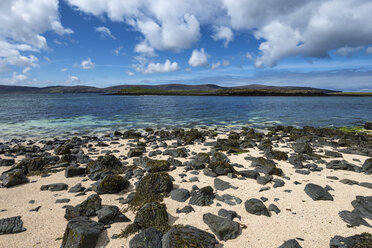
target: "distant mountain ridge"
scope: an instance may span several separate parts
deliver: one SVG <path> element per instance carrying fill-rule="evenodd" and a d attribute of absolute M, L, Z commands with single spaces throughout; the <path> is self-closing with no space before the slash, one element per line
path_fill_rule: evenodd
<path fill-rule="evenodd" d="M 213 84 L 187 85 L 185 84 L 161 84 L 157 85 L 120 85 L 103 88 L 99 88 L 90 86 L 59 86 L 37 87 L 20 86 L 0 85 L 0 93 L 99 93 L 108 94 L 115 93 L 121 90 L 131 88 L 138 87 L 146 89 L 162 90 L 177 91 L 213 91 L 217 90 L 238 89 L 266 90 L 311 90 L 318 91 L 322 93 L 330 93 L 341 92 L 325 89 L 321 89 L 308 87 L 286 86 L 271 86 L 256 84 L 247 85 L 230 87 L 226 87 Z"/>

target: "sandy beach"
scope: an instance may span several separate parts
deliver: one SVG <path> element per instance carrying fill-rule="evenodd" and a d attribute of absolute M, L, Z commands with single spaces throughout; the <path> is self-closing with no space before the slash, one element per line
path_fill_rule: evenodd
<path fill-rule="evenodd" d="M 89 140 L 74 148 L 89 156 L 90 160 L 95 161 L 100 155 L 113 154 L 123 164 L 123 168 L 132 166 L 138 157 L 149 157 L 151 151 L 159 150 L 158 155 L 151 154 L 151 160 L 166 160 L 171 157 L 183 163 L 166 171 L 173 179 L 173 190 L 181 188 L 191 192 L 194 184 L 200 189 L 207 186 L 214 188 L 213 194 L 220 196 L 227 194 L 241 199 L 232 205 L 215 198 L 209 206 L 191 205 L 194 211 L 187 213 L 177 213 L 177 209 L 181 209 L 189 204 L 189 199 L 183 202 L 176 201 L 166 194 L 162 202 L 166 205 L 169 225 L 190 225 L 208 233 L 215 234 L 203 220 L 203 215 L 209 213 L 217 216 L 220 209 L 235 211 L 239 217 L 231 220 L 239 224 L 239 231 L 236 238 L 225 240 L 218 240 L 216 247 L 278 247 L 288 240 L 295 239 L 301 247 L 329 247 L 331 239 L 336 235 L 347 237 L 367 232 L 371 234 L 371 228 L 365 225 L 351 226 L 340 218 L 339 213 L 344 210 L 353 211 L 352 203 L 358 196 L 371 196 L 371 189 L 358 183 L 371 183 L 371 175 L 361 170 L 369 156 L 359 154 L 341 153 L 342 157 L 325 156 L 325 150 L 338 152 L 346 147 L 331 146 L 327 143 L 322 145 L 312 141 L 306 141 L 311 145 L 313 157 L 303 163 L 315 163 L 317 167 L 316 171 L 306 168 L 299 170 L 286 159 L 282 160 L 272 159 L 278 168 L 284 171 L 282 175 L 274 175 L 264 186 L 255 179 L 243 177 L 238 173 L 234 176 L 229 175 L 207 176 L 203 169 L 186 169 L 187 161 L 191 161 L 198 153 L 210 153 L 212 158 L 215 147 L 209 143 L 222 139 L 230 140 L 227 131 L 219 131 L 215 137 L 206 136 L 205 140 L 197 139 L 186 145 L 181 139 L 172 138 L 160 140 L 156 134 L 146 132 L 142 130 L 142 137 L 126 139 L 120 135 L 101 137 L 95 140 Z M 56 183 L 66 183 L 69 189 L 79 183 L 88 190 L 95 181 L 88 178 L 88 174 L 65 178 L 65 167 L 61 167 L 53 172 L 46 170 L 44 176 L 36 175 L 28 175 L 29 182 L 11 187 L 0 188 L 0 219 L 21 216 L 25 232 L 0 235 L 0 247 L 61 247 L 63 236 L 68 222 L 64 217 L 66 209 L 62 207 L 66 205 L 76 206 L 97 192 L 90 190 L 79 196 L 66 190 L 54 191 L 41 191 L 40 186 Z M 98 195 L 102 200 L 102 206 L 115 205 L 131 222 L 115 222 L 105 226 L 104 230 L 100 233 L 96 247 L 130 247 L 129 241 L 138 233 L 132 234 L 125 238 L 115 237 L 134 221 L 137 212 L 130 208 L 128 204 L 121 204 L 118 199 L 125 198 L 132 192 L 136 191 L 135 183 L 149 173 L 143 168 L 136 168 L 143 172 L 129 178 L 129 187 L 116 193 Z M 247 170 L 257 170 L 263 177 L 265 173 L 252 166 L 252 161 L 246 158 L 267 157 L 267 150 L 259 149 L 263 139 L 253 139 L 257 145 L 240 152 L 222 151 L 237 172 Z M 289 157 L 298 154 L 291 146 L 296 142 L 278 131 L 278 138 L 271 136 L 262 136 L 271 138 L 270 149 L 284 152 Z M 250 213 L 246 210 L 245 202 L 253 198 L 260 199 L 267 208 L 272 203 L 279 209 L 280 213 L 270 212 L 270 217 Z M 304 190 L 308 183 L 315 184 L 327 189 L 334 200 L 313 200 Z M 359 172 L 348 170 L 326 168 L 327 163 L 335 160 L 344 160 L 344 163 L 361 168 Z M 1 159 L 15 158 L 14 167 L 30 153 L 14 153 L 6 152 L 0 155 Z M 46 157 L 45 152 L 55 156 L 55 150 L 64 142 L 50 142 L 50 150 L 34 152 L 33 157 Z M 128 158 L 128 152 L 138 145 L 141 141 L 147 150 L 138 156 Z M 164 150 L 186 148 L 187 157 L 164 155 Z M 234 186 L 225 190 L 216 190 L 214 186 L 216 177 Z M 273 188 L 276 179 L 284 181 L 284 185 Z M 0 166 L 0 173 L 6 172 L 12 166 Z M 37 142 L 29 146 L 45 147 L 45 142 Z M 349 179 L 358 182 L 352 186 L 350 182 L 343 183 L 342 179 Z M 55 203 L 59 199 L 70 199 L 64 203 Z M 239 138 L 241 142 L 247 134 L 242 132 Z M 372 225 L 372 219 L 364 218 L 368 225 Z M 70 164 L 79 164 L 81 168 L 86 166 L 75 161 Z M 91 220 L 98 221 L 97 216 L 90 216 Z M 39 211 L 29 211 L 40 206 Z M 27 141 L 21 144 L 27 147 Z M 10 148 L 17 145 L 9 144 Z M 151 142 L 149 136 L 154 137 Z M 59 161 L 52 163 L 58 165 Z M 313 159 L 315 155 L 319 159 Z M 125 177 L 125 173 L 119 174 Z"/>

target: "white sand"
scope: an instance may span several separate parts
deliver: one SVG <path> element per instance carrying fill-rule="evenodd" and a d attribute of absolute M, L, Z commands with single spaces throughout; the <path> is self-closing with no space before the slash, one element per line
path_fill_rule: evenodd
<path fill-rule="evenodd" d="M 215 203 L 220 203 L 223 208 L 236 211 L 241 217 L 241 221 L 235 220 L 247 226 L 237 238 L 226 242 L 222 241 L 220 247 L 278 247 L 286 240 L 298 237 L 305 240 L 299 242 L 301 246 L 317 248 L 329 247 L 329 241 L 334 235 L 349 236 L 363 232 L 371 232 L 370 228 L 364 226 L 348 228 L 338 215 L 341 210 L 352 210 L 351 201 L 355 200 L 355 195 L 371 196 L 372 190 L 356 185 L 350 186 L 326 178 L 326 176 L 336 176 L 340 179 L 348 178 L 360 182 L 371 182 L 371 176 L 360 173 L 344 171 L 336 171 L 325 169 L 321 172 L 313 172 L 309 175 L 302 175 L 297 173 L 288 162 L 277 161 L 279 166 L 290 179 L 289 181 L 284 179 L 286 183 L 284 187 L 274 189 L 270 183 L 264 186 L 271 186 L 270 191 L 258 192 L 262 185 L 257 184 L 255 180 L 249 179 L 245 180 L 231 179 L 225 176 L 218 177 L 239 188 L 238 190 L 229 189 L 217 194 L 230 194 L 240 198 L 244 201 L 239 205 L 231 206 L 215 200 L 211 206 L 204 207 L 192 206 L 196 211 L 189 214 L 177 214 L 175 209 L 185 207 L 188 202 L 180 203 L 169 198 L 164 199 L 169 215 L 169 224 L 189 224 L 206 231 L 211 232 L 202 219 L 203 213 L 211 213 L 216 214 L 220 208 Z M 66 191 L 53 192 L 45 191 L 40 191 L 40 185 L 63 182 L 71 187 L 82 181 L 83 177 L 65 178 L 63 171 L 45 178 L 37 177 L 30 177 L 30 181 L 37 181 L 8 189 L 0 188 L 0 209 L 8 210 L 0 213 L 0 218 L 4 218 L 21 215 L 26 231 L 19 234 L 0 235 L 0 247 L 8 248 L 15 247 L 60 247 L 61 241 L 67 222 L 63 217 L 65 212 L 63 205 L 76 205 L 95 192 L 90 192 L 85 196 L 76 197 Z M 244 202 L 249 199 L 262 197 L 269 198 L 264 204 L 268 206 L 272 203 L 276 204 L 281 211 L 278 215 L 272 212 L 272 217 L 258 216 L 247 213 L 244 207 Z M 133 235 L 125 239 L 111 239 L 112 234 L 118 234 L 130 223 L 115 223 L 102 233 L 97 247 L 129 247 L 129 241 Z M 329 185 L 335 190 L 331 192 L 335 201 L 314 201 L 304 193 L 304 187 L 309 182 L 324 186 Z M 200 188 L 209 185 L 213 187 L 214 178 L 204 176 L 201 170 L 198 176 L 200 182 L 182 182 L 178 174 L 184 173 L 182 167 L 168 173 L 175 178 L 174 186 L 189 189 L 195 184 Z M 114 200 L 127 194 L 101 195 L 103 205 L 116 205 L 123 210 L 126 206 Z M 248 154 L 230 155 L 231 162 L 242 164 L 247 169 L 253 169 L 244 158 Z M 344 155 L 344 159 L 354 164 L 361 166 L 367 157 L 356 155 Z M 120 140 L 121 145 L 110 146 L 110 150 L 117 149 L 121 151 L 115 156 L 126 155 L 129 148 L 126 141 Z M 249 155 L 255 157 L 262 156 L 256 148 L 249 150 Z M 55 199 L 70 198 L 70 202 L 66 204 L 56 204 Z M 202 145 L 186 146 L 192 151 L 201 152 Z M 124 214 L 133 221 L 135 214 L 129 211 Z M 37 213 L 28 211 L 40 205 L 41 209 Z M 81 182 L 84 187 L 89 187 L 92 181 Z M 195 176 L 188 172 L 186 179 Z M 35 200 L 35 204 L 29 204 L 29 200 Z M 357 157 L 361 162 L 351 161 Z M 0 168 L 0 173 L 9 168 Z M 131 179 L 131 185 L 138 179 Z M 280 150 L 291 151 L 288 147 Z M 107 150 L 106 146 L 97 150 Z M 302 182 L 295 186 L 294 181 Z M 166 158 L 158 155 L 157 159 Z M 280 198 L 276 203 L 273 198 Z M 291 193 L 283 192 L 292 189 Z M 133 159 L 128 159 L 129 165 Z M 372 221 L 366 221 L 372 225 Z"/>

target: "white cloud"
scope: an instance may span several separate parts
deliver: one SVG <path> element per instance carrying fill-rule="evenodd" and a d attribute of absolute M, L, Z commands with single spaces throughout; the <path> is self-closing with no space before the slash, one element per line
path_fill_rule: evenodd
<path fill-rule="evenodd" d="M 131 71 L 127 71 L 127 75 L 130 76 L 134 76 L 135 74 L 135 73 Z"/>
<path fill-rule="evenodd" d="M 230 62 L 227 60 L 223 60 L 222 63 L 224 67 L 225 65 L 225 67 L 230 65 Z"/>
<path fill-rule="evenodd" d="M 74 76 L 70 76 L 72 75 L 68 76 L 67 81 L 66 79 L 65 84 L 71 84 L 76 82 L 80 82 L 80 79 L 78 77 Z"/>
<path fill-rule="evenodd" d="M 224 40 L 224 46 L 227 47 L 229 43 L 229 42 L 233 41 L 234 37 L 234 35 L 230 27 L 222 26 L 214 26 L 214 32 L 215 32 L 212 36 L 213 39 L 216 40 Z"/>
<path fill-rule="evenodd" d="M 188 68 L 190 67 L 184 69 L 186 70 L 184 71 L 188 72 L 192 72 L 192 68 Z"/>
<path fill-rule="evenodd" d="M 67 68 L 63 68 L 59 71 L 64 72 L 65 72 L 69 69 Z"/>
<path fill-rule="evenodd" d="M 160 63 L 149 63 L 146 67 L 140 66 L 137 67 L 136 70 L 144 74 L 164 73 L 169 72 L 174 72 L 179 70 L 179 67 L 177 62 L 171 62 L 171 61 L 167 59 L 164 64 Z"/>
<path fill-rule="evenodd" d="M 7 1 L 1 1 L 0 6 L 0 70 L 2 71 L 6 70 L 8 66 L 27 67 L 36 67 L 38 59 L 30 53 L 37 52 L 48 48 L 47 41 L 45 37 L 41 35 L 47 31 L 53 31 L 59 35 L 72 34 L 73 30 L 64 28 L 61 24 L 58 9 L 58 0 L 51 0 L 47 1 L 33 0 L 26 1 L 22 0 L 15 0 L 11 1 Z M 26 56 L 24 52 L 28 52 Z"/>
<path fill-rule="evenodd" d="M 134 51 L 141 54 L 142 55 L 148 57 L 154 57 L 158 55 L 155 52 L 154 48 L 150 47 L 146 42 L 142 42 L 138 44 L 135 47 Z"/>
<path fill-rule="evenodd" d="M 366 50 L 366 54 L 372 54 L 372 47 L 368 47 Z"/>
<path fill-rule="evenodd" d="M 188 62 L 190 66 L 195 67 L 203 67 L 208 66 L 208 55 L 204 50 L 204 48 L 201 48 L 200 51 L 196 49 L 194 50 L 193 51 L 191 56 Z"/>
<path fill-rule="evenodd" d="M 87 70 L 96 68 L 95 67 L 95 64 L 90 60 L 92 59 L 88 57 L 86 60 L 83 60 L 80 66 L 82 66 L 80 67 Z"/>
<path fill-rule="evenodd" d="M 119 47 L 114 50 L 114 54 L 117 56 L 119 56 L 121 52 L 121 51 L 123 48 L 123 46 L 121 46 Z"/>
<path fill-rule="evenodd" d="M 221 63 L 219 62 L 215 63 L 214 62 L 211 66 L 211 69 L 214 70 L 220 67 L 221 65 Z"/>
<path fill-rule="evenodd" d="M 17 85 L 21 83 L 21 84 L 26 82 L 27 78 L 27 76 L 23 74 L 18 74 L 15 72 L 14 71 L 11 78 L 0 78 L 0 84 L 5 85 Z"/>
<path fill-rule="evenodd" d="M 45 56 L 44 57 L 43 56 L 44 60 L 50 63 L 51 61 L 49 57 Z"/>
<path fill-rule="evenodd" d="M 30 67 L 27 67 L 23 69 L 22 72 L 23 74 L 27 74 L 31 69 Z"/>
<path fill-rule="evenodd" d="M 254 59 L 253 55 L 249 52 L 246 53 L 246 58 L 251 61 L 255 60 Z"/>
<path fill-rule="evenodd" d="M 101 38 L 105 39 L 103 38 L 110 38 L 115 40 L 116 38 L 116 37 L 112 35 L 111 31 L 107 27 L 101 26 L 97 27 L 95 27 L 95 31 L 100 33 L 101 37 Z"/>
<path fill-rule="evenodd" d="M 354 53 L 355 53 L 363 49 L 363 46 L 353 47 L 346 46 L 338 49 L 337 49 L 336 53 L 341 56 L 349 57 L 350 56 Z"/>

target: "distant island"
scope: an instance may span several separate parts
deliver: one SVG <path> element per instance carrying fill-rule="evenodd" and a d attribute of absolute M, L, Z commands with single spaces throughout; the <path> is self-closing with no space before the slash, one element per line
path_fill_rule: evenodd
<path fill-rule="evenodd" d="M 307 87 L 285 86 L 271 86 L 256 84 L 241 86 L 229 87 L 225 87 L 213 84 L 188 85 L 182 84 L 160 84 L 158 85 L 121 85 L 102 88 L 87 86 L 60 86 L 38 87 L 0 85 L 0 94 L 21 94 L 28 93 L 32 94 L 39 93 L 49 94 L 74 93 L 93 93 L 115 95 L 165 95 L 188 96 L 372 96 L 372 92 L 345 92 Z"/>

